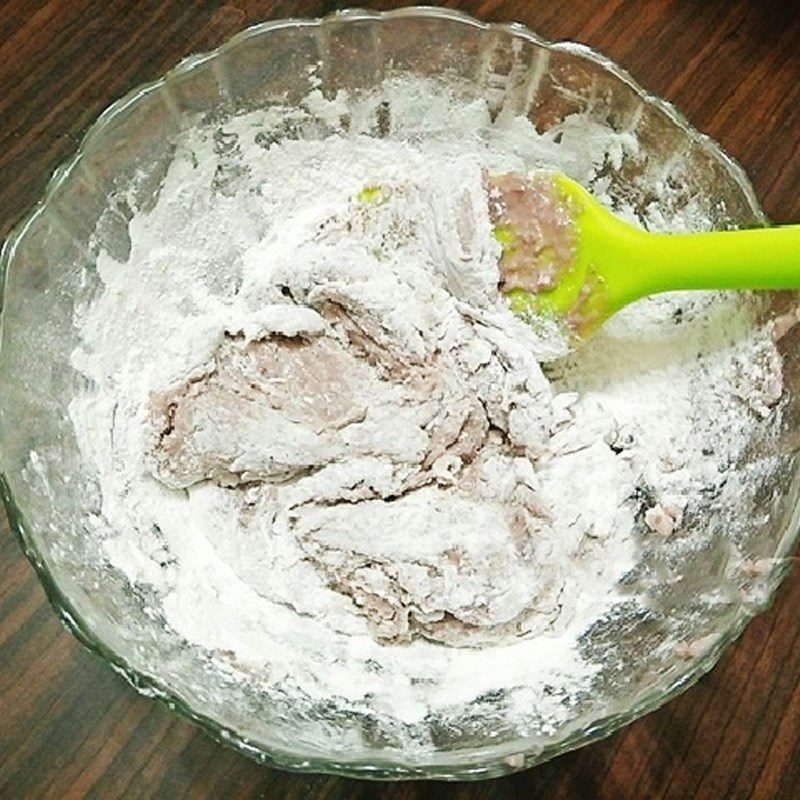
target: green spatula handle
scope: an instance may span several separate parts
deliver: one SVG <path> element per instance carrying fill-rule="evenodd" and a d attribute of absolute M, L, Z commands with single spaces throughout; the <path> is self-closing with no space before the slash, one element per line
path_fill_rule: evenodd
<path fill-rule="evenodd" d="M 800 225 L 793 225 L 732 231 L 680 234 L 649 233 L 631 225 L 604 208 L 583 188 L 571 181 L 561 179 L 561 184 L 580 207 L 578 222 L 581 238 L 580 254 L 582 263 L 600 276 L 605 287 L 605 317 L 633 301 L 658 292 L 687 289 L 732 289 L 737 290 L 800 289 Z"/>
<path fill-rule="evenodd" d="M 687 289 L 744 289 L 757 290 L 800 289 L 800 224 L 783 227 L 687 234 L 644 234 L 633 228 L 626 248 L 637 265 L 640 296 L 668 290 Z"/>

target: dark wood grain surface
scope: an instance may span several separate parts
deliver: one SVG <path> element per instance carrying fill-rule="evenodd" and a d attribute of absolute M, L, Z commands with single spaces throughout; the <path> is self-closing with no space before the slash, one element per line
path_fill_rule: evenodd
<path fill-rule="evenodd" d="M 265 769 L 213 743 L 193 726 L 135 692 L 61 628 L 29 566 L 0 515 L 0 798 L 308 798 L 312 800 L 355 798 L 484 800 L 490 798 L 800 798 L 800 573 L 790 574 L 772 610 L 754 621 L 713 672 L 680 698 L 608 739 L 523 774 L 479 784 L 370 784 L 320 776 L 293 775 Z M 598 48 L 629 69 L 648 88 L 672 100 L 695 125 L 712 135 L 746 167 L 768 214 L 777 221 L 800 221 L 800 4 L 795 0 L 603 0 L 480 0 L 445 3 L 492 21 L 520 20 L 550 39 L 573 38 Z M 243 26 L 266 18 L 319 15 L 351 4 L 383 9 L 402 5 L 393 2 L 351 3 L 275 0 L 0 0 L 0 239 L 39 196 L 52 169 L 75 149 L 79 136 L 107 104 L 140 82 L 154 79 L 186 54 L 214 47 Z"/>

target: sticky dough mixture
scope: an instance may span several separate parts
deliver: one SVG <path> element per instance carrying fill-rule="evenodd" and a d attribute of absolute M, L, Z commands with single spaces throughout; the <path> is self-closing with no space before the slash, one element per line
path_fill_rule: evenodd
<path fill-rule="evenodd" d="M 564 361 L 565 345 L 557 332 L 516 319 L 498 290 L 499 246 L 493 238 L 483 171 L 523 171 L 536 163 L 565 169 L 586 183 L 603 164 L 636 154 L 635 140 L 565 122 L 559 135 L 538 135 L 525 120 L 510 120 L 487 139 L 471 135 L 487 121 L 482 107 L 463 109 L 464 136 L 409 140 L 331 135 L 316 141 L 274 141 L 264 133 L 279 124 L 267 114 L 236 119 L 210 135 L 194 130 L 177 150 L 154 208 L 131 218 L 128 260 L 100 253 L 101 293 L 76 316 L 83 342 L 73 361 L 93 384 L 70 408 L 84 457 L 97 469 L 106 534 L 104 556 L 135 585 L 153 592 L 165 625 L 224 664 L 275 686 L 293 685 L 308 698 L 382 696 L 396 715 L 422 719 L 432 703 L 462 702 L 503 685 L 562 686 L 550 700 L 535 688 L 521 702 L 553 717 L 564 696 L 588 686 L 596 667 L 580 656 L 578 641 L 589 626 L 625 598 L 618 582 L 636 565 L 639 538 L 676 536 L 684 514 L 745 448 L 752 420 L 769 417 L 781 393 L 780 361 L 769 337 L 753 327 L 752 311 L 726 294 L 648 300 L 612 323 L 585 352 Z M 697 225 L 686 210 L 673 225 Z M 687 324 L 674 327 L 678 307 Z"/>

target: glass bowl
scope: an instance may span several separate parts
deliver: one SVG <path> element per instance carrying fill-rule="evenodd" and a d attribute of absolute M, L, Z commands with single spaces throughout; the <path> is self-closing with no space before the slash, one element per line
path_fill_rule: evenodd
<path fill-rule="evenodd" d="M 625 607 L 593 628 L 585 647 L 604 662 L 591 696 L 583 697 L 558 729 L 521 731 L 503 724 L 501 696 L 464 708 L 456 725 L 426 719 L 429 746 L 408 751 L 397 745 L 369 709 L 342 715 L 330 708 L 300 709 L 223 675 L 199 650 L 166 630 L 148 611 L 148 598 L 102 560 L 97 549 L 99 490 L 80 458 L 66 406 L 87 381 L 70 366 L 78 335 L 72 321 L 76 305 L 93 297 L 100 283 L 93 266 L 101 249 L 124 261 L 129 251 L 128 222 L 135 210 L 151 208 L 181 133 L 192 126 L 220 127 L 229 116 L 268 106 L 297 104 L 315 88 L 323 94 L 379 92 L 386 81 L 411 73 L 487 106 L 489 125 L 504 114 L 526 115 L 541 133 L 576 115 L 614 130 L 634 132 L 640 141 L 640 156 L 607 164 L 608 195 L 640 211 L 652 200 L 655 181 L 668 176 L 676 206 L 698 202 L 715 227 L 754 226 L 766 222 L 744 173 L 713 141 L 694 130 L 669 104 L 649 95 L 611 61 L 579 44 L 546 42 L 519 24 L 492 25 L 443 9 L 409 8 L 382 14 L 349 9 L 318 20 L 281 20 L 250 27 L 213 52 L 187 58 L 160 80 L 137 89 L 105 111 L 84 138 L 77 154 L 53 175 L 43 200 L 7 239 L 0 262 L 3 283 L 0 420 L 2 491 L 11 523 L 61 619 L 78 638 L 145 695 L 158 698 L 222 742 L 263 763 L 287 768 L 383 779 L 409 778 L 471 779 L 495 776 L 533 765 L 607 735 L 683 691 L 714 665 L 723 649 L 772 598 L 797 538 L 796 400 L 798 347 L 786 337 L 786 401 L 780 440 L 756 443 L 750 458 L 774 460 L 769 480 L 752 488 L 768 513 L 737 528 L 734 545 L 754 567 L 746 574 L 730 567 L 731 540 L 721 536 L 717 546 L 684 555 L 672 586 L 660 588 L 647 613 Z M 424 114 L 394 129 L 388 100 L 369 124 L 374 136 L 427 136 Z M 314 139 L 332 130 L 308 108 L 301 124 L 285 126 L 285 137 Z M 652 656 L 663 642 L 676 642 L 672 659 Z M 352 121 L 344 114 L 333 128 L 346 132 Z M 702 591 L 713 587 L 715 600 L 706 602 Z"/>

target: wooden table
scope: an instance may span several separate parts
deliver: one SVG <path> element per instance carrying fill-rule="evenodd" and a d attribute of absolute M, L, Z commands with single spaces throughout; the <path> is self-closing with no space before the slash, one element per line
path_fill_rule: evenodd
<path fill-rule="evenodd" d="M 773 609 L 756 620 L 711 674 L 680 698 L 610 738 L 525 773 L 481 784 L 371 784 L 320 776 L 302 776 L 265 769 L 220 746 L 158 704 L 142 698 L 61 628 L 2 516 L 0 520 L 0 798 L 309 798 L 468 799 L 499 798 L 797 798 L 800 788 L 800 573 L 790 575 Z M 628 68 L 647 87 L 671 100 L 745 165 L 768 214 L 777 221 L 800 220 L 800 4 L 795 0 L 604 0 L 478 0 L 446 3 L 488 20 L 524 22 L 547 38 L 586 41 Z M 262 19 L 286 16 L 316 16 L 352 4 L 306 0 L 229 0 L 1 0 L 0 5 L 0 239 L 39 196 L 52 169 L 75 149 L 80 134 L 107 104 L 137 84 L 155 78 L 186 54 L 213 48 L 238 29 Z M 363 1 L 362 6 L 388 9 L 401 3 Z"/>

